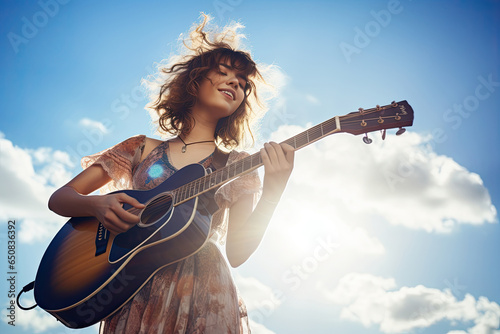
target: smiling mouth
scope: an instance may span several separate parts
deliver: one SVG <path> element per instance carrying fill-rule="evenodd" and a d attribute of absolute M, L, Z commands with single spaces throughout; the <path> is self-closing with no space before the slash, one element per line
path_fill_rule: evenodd
<path fill-rule="evenodd" d="M 224 90 L 220 90 L 221 93 L 229 97 L 230 98 L 232 99 L 230 100 L 234 100 L 234 96 L 233 95 L 230 91 Z"/>

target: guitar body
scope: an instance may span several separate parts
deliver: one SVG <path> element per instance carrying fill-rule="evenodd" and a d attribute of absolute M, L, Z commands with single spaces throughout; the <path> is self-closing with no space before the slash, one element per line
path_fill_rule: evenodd
<path fill-rule="evenodd" d="M 117 235 L 106 231 L 95 217 L 84 217 L 72 218 L 64 225 L 51 242 L 41 261 L 35 281 L 34 294 L 37 304 L 70 328 L 82 328 L 97 323 L 112 314 L 132 298 L 149 279 L 161 268 L 181 260 L 197 252 L 208 239 L 212 217 L 198 196 L 174 207 L 170 191 L 189 182 L 205 175 L 205 168 L 197 163 L 183 168 L 155 188 L 146 191 L 136 190 L 118 191 L 128 194 L 147 206 L 141 213 L 141 222 L 126 232 Z M 124 209 L 130 209 L 128 205 L 124 204 Z"/>

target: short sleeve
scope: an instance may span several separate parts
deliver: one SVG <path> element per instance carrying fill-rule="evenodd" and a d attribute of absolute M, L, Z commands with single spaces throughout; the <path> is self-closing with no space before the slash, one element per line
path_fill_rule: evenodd
<path fill-rule="evenodd" d="M 237 178 L 219 188 L 215 195 L 216 203 L 221 207 L 230 207 L 233 203 L 237 201 L 240 196 L 244 194 L 258 194 L 261 189 L 261 182 L 257 170 L 251 172 Z M 250 155 L 246 152 L 240 152 L 232 151 L 228 158 L 227 165 L 231 164 Z"/>
<path fill-rule="evenodd" d="M 219 242 L 223 244 L 227 230 L 228 219 L 230 207 L 243 195 L 253 195 L 254 206 L 255 206 L 260 196 L 262 188 L 262 184 L 259 176 L 257 170 L 251 172 L 237 178 L 219 188 L 215 194 L 215 200 L 220 209 L 214 214 L 212 221 L 213 229 L 217 232 Z M 242 152 L 232 151 L 229 155 L 227 165 L 250 155 L 246 152 Z"/>
<path fill-rule="evenodd" d="M 102 194 L 118 190 L 132 189 L 132 182 L 133 170 L 140 160 L 142 152 L 144 147 L 146 136 L 142 135 L 137 135 L 126 140 L 112 147 L 97 153 L 82 158 L 81 163 L 83 169 L 85 169 L 92 165 L 97 164 L 101 165 L 111 178 L 113 180 L 99 189 Z"/>

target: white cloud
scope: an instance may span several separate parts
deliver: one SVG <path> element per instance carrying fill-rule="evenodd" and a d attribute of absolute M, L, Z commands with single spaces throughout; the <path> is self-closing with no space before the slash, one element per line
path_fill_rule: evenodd
<path fill-rule="evenodd" d="M 107 127 L 101 122 L 92 120 L 88 118 L 84 118 L 79 121 L 80 126 L 93 130 L 97 130 L 101 132 L 103 134 L 105 134 L 109 132 Z"/>
<path fill-rule="evenodd" d="M 75 333 L 76 330 L 66 327 L 54 317 L 38 307 L 31 310 L 24 311 L 17 309 L 16 316 L 15 325 L 20 328 L 29 333 L 42 333 L 47 331 L 52 334 L 68 334 Z M 33 299 L 27 298 L 21 302 L 27 306 L 36 304 Z M 4 322 L 10 321 L 7 315 L 6 306 L 2 312 Z M 99 323 L 88 328 L 94 332 L 99 333 Z M 263 334 L 267 334 L 264 331 Z"/>
<path fill-rule="evenodd" d="M 15 325 L 20 327 L 29 332 L 34 333 L 38 333 L 43 332 L 49 329 L 58 328 L 56 327 L 63 328 L 65 327 L 52 316 L 39 308 L 37 308 L 27 311 L 21 311 L 17 308 L 15 323 Z M 2 317 L 5 322 L 9 321 L 9 318 L 7 316 L 7 312 L 4 307 L 4 309 L 2 312 L 3 317 Z M 33 305 L 35 301 L 31 300 L 27 300 L 29 301 L 23 302 L 27 305 Z"/>
<path fill-rule="evenodd" d="M 2 220 L 13 219 L 20 225 L 19 241 L 28 243 L 43 240 L 53 235 L 66 219 L 58 216 L 48 210 L 47 203 L 51 193 L 66 182 L 71 176 L 70 170 L 73 166 L 67 153 L 59 151 L 55 151 L 51 148 L 23 149 L 15 145 L 7 139 L 0 137 L 0 176 L 0 216 Z"/>
<path fill-rule="evenodd" d="M 497 222 L 497 213 L 488 192 L 479 176 L 456 163 L 452 158 L 436 154 L 430 145 L 432 138 L 408 131 L 402 136 L 388 135 L 385 141 L 375 138 L 371 145 L 364 144 L 360 138 L 345 134 L 339 134 L 325 139 L 296 153 L 296 162 L 289 189 L 298 188 L 305 207 L 311 201 L 319 202 L 331 212 L 352 222 L 353 215 L 365 220 L 369 217 L 382 217 L 392 224 L 432 232 L 449 232 L 457 224 L 479 224 Z M 272 140 L 281 141 L 304 130 L 297 126 L 282 126 L 272 136 Z"/>
<path fill-rule="evenodd" d="M 480 297 L 476 300 L 472 295 L 466 294 L 463 300 L 458 300 L 449 289 L 441 290 L 430 288 L 420 285 L 413 287 L 405 287 L 395 290 L 396 286 L 394 279 L 378 277 L 368 274 L 350 273 L 341 278 L 333 291 L 323 291 L 333 303 L 342 305 L 341 318 L 362 323 L 366 327 L 377 325 L 383 333 L 399 333 L 416 329 L 429 327 L 443 320 L 447 320 L 455 327 L 459 321 L 466 327 L 472 320 L 475 325 L 466 331 L 452 331 L 447 334 L 486 334 L 499 333 L 498 329 L 500 318 L 500 306 L 484 297 Z"/>
<path fill-rule="evenodd" d="M 234 276 L 235 282 L 243 299 L 245 302 L 248 313 L 257 310 L 265 310 L 266 313 L 273 313 L 280 304 L 281 306 L 281 301 L 270 287 L 264 284 L 254 277 L 244 277 L 235 271 Z"/>
<path fill-rule="evenodd" d="M 251 333 L 254 334 L 276 334 L 275 332 L 270 330 L 263 325 L 254 321 L 250 320 L 249 325 L 250 325 Z"/>
<path fill-rule="evenodd" d="M 254 277 L 244 277 L 234 270 L 233 275 L 240 294 L 245 303 L 249 317 L 250 326 L 252 333 L 261 334 L 273 334 L 274 332 L 266 328 L 263 324 L 266 318 L 271 317 L 275 310 L 281 305 L 282 301 L 281 299 L 282 295 L 278 291 L 274 291 L 268 286 L 264 284 Z"/>

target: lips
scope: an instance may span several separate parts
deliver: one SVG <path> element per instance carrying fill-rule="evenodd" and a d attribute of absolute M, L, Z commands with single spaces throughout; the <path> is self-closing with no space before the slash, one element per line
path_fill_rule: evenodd
<path fill-rule="evenodd" d="M 232 100 L 236 99 L 235 98 L 235 92 L 231 89 L 219 89 L 220 92 Z"/>

